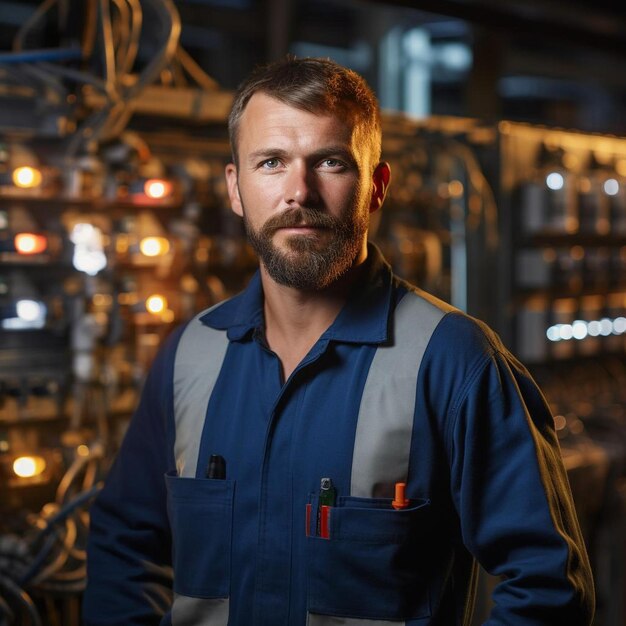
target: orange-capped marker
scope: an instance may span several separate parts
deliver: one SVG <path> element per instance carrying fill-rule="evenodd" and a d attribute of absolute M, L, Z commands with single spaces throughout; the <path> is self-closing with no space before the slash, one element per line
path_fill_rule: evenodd
<path fill-rule="evenodd" d="M 406 508 L 409 504 L 409 500 L 405 498 L 405 493 L 406 483 L 399 482 L 395 484 L 395 497 L 392 503 L 392 507 L 397 510 Z"/>

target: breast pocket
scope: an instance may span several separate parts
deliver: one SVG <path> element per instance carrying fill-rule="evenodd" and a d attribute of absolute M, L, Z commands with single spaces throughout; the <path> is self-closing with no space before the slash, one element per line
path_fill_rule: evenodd
<path fill-rule="evenodd" d="M 230 480 L 184 478 L 176 476 L 173 472 L 165 475 L 167 490 L 167 504 L 173 543 L 174 592 L 184 596 L 204 598 L 228 598 L 230 591 L 232 524 L 235 482 Z"/>
<path fill-rule="evenodd" d="M 431 522 L 430 502 L 426 500 L 412 500 L 408 508 L 395 511 L 391 506 L 391 500 L 347 497 L 339 500 L 338 505 L 330 510 L 328 540 L 314 535 L 307 538 L 308 578 L 308 613 L 343 617 L 384 620 L 407 620 L 430 616 L 429 570 L 429 537 Z"/>

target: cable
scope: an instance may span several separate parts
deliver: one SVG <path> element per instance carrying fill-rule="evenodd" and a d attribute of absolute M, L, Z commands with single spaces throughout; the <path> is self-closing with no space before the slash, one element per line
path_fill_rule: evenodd
<path fill-rule="evenodd" d="M 123 76 L 130 73 L 134 64 L 138 51 L 143 17 L 141 5 L 139 0 L 126 0 L 131 9 L 131 23 L 129 39 L 126 56 L 120 67 L 120 71 Z"/>
<path fill-rule="evenodd" d="M 56 533 L 56 524 L 62 521 L 79 507 L 85 504 L 99 492 L 103 485 L 99 484 L 80 494 L 61 508 L 60 510 L 48 519 L 44 521 L 47 526 L 40 530 L 38 536 L 35 541 L 40 541 L 45 538 L 44 545 L 31 563 L 26 573 L 21 577 L 20 582 L 23 585 L 27 584 L 35 576 L 54 547 L 59 537 L 49 533 Z"/>
<path fill-rule="evenodd" d="M 88 457 L 76 456 L 62 478 L 58 485 L 55 500 L 60 505 L 66 500 L 67 494 L 71 485 L 76 479 L 79 474 L 88 463 Z"/>
<path fill-rule="evenodd" d="M 44 70 L 70 79 L 79 83 L 86 83 L 92 85 L 100 91 L 106 94 L 106 84 L 102 79 L 92 74 L 73 69 L 42 62 L 38 66 Z"/>
<path fill-rule="evenodd" d="M 79 60 L 83 57 L 79 48 L 71 46 L 66 48 L 40 49 L 35 49 L 24 51 L 4 52 L 0 53 L 0 64 L 8 64 L 31 63 L 42 61 L 51 62 Z"/>
<path fill-rule="evenodd" d="M 94 443 L 89 449 L 88 456 L 76 456 L 57 487 L 56 501 L 60 506 L 65 501 L 70 486 L 76 479 L 84 467 L 87 466 L 88 474 L 86 473 L 81 493 L 85 494 L 90 492 L 94 485 L 96 472 L 95 463 L 104 457 L 104 446 L 100 443 Z M 94 469 L 90 470 L 88 465 L 93 465 Z"/>
<path fill-rule="evenodd" d="M 36 584 L 41 582 L 48 578 L 60 570 L 65 564 L 69 555 L 67 544 L 76 538 L 70 535 L 71 528 L 65 522 L 67 530 L 63 535 L 57 527 L 53 528 L 53 532 L 56 536 L 55 544 L 61 548 L 52 561 L 38 572 L 29 580 L 29 584 Z"/>
<path fill-rule="evenodd" d="M 21 51 L 24 46 L 24 40 L 29 31 L 37 24 L 52 7 L 56 4 L 57 0 L 45 0 L 42 4 L 38 6 L 34 13 L 30 17 L 20 28 L 16 34 L 13 41 L 13 51 Z"/>
<path fill-rule="evenodd" d="M 139 75 L 135 83 L 122 92 L 122 103 L 115 105 L 92 139 L 99 137 L 106 138 L 118 136 L 127 125 L 133 111 L 129 105 L 130 101 L 140 93 L 144 87 L 156 80 L 162 70 L 172 59 L 177 49 L 179 40 L 181 27 L 179 14 L 171 0 L 154 0 L 157 14 L 161 19 L 162 23 L 166 25 L 168 34 L 159 54 L 147 65 Z"/>
<path fill-rule="evenodd" d="M 181 26 L 179 14 L 174 4 L 169 0 L 152 0 L 158 15 L 161 19 L 162 23 L 168 26 L 168 34 L 162 46 L 161 50 L 142 72 L 137 81 L 128 91 L 125 99 L 129 99 L 135 96 L 147 85 L 155 81 L 163 68 L 173 57 L 177 49 L 180 36 Z"/>
<path fill-rule="evenodd" d="M 201 87 L 208 90 L 215 90 L 219 89 L 219 84 L 204 71 L 188 53 L 179 45 L 176 52 L 176 55 L 182 66 L 192 79 Z"/>
<path fill-rule="evenodd" d="M 67 583 L 56 583 L 50 582 L 42 583 L 37 586 L 37 589 L 46 592 L 53 592 L 55 593 L 77 595 L 76 594 L 84 591 L 86 584 L 86 578 L 79 582 Z"/>
<path fill-rule="evenodd" d="M 6 601 L 5 601 L 0 594 L 0 617 L 5 616 L 7 619 L 8 624 L 14 623 L 15 619 L 15 615 L 13 611 Z"/>
<path fill-rule="evenodd" d="M 106 92 L 111 99 L 116 99 L 117 93 L 117 82 L 116 69 L 115 52 L 113 39 L 109 0 L 100 0 L 100 14 L 102 26 L 103 49 L 105 72 L 105 78 L 104 82 Z"/>
<path fill-rule="evenodd" d="M 33 626 L 42 626 L 41 618 L 32 600 L 28 594 L 7 577 L 0 575 L 0 585 L 10 592 L 15 599 L 19 602 L 28 615 Z"/>
<path fill-rule="evenodd" d="M 116 67 L 121 68 L 127 55 L 130 38 L 130 11 L 126 0 L 112 0 L 118 12 L 117 18 L 113 22 L 114 26 L 112 30 L 114 35 L 113 39 L 114 44 Z M 119 69 L 118 82 L 122 83 L 123 72 Z"/>
<path fill-rule="evenodd" d="M 85 0 L 85 6 L 84 25 L 81 40 L 81 46 L 83 58 L 87 59 L 92 57 L 97 37 L 97 0 Z"/>
<path fill-rule="evenodd" d="M 42 83 L 50 91 L 54 92 L 57 98 L 57 105 L 66 102 L 68 91 L 60 80 L 56 77 L 38 67 L 37 65 L 29 64 L 22 64 L 19 68 L 22 75 L 31 76 L 41 85 Z"/>

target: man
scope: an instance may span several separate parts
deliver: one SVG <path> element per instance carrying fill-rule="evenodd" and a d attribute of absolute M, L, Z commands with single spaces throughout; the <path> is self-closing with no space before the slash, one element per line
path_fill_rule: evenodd
<path fill-rule="evenodd" d="M 377 249 L 366 244 L 369 214 L 381 208 L 390 179 L 389 165 L 380 161 L 381 134 L 377 101 L 359 76 L 327 60 L 287 59 L 258 70 L 238 89 L 229 121 L 234 160 L 225 170 L 232 209 L 242 217 L 261 269 L 242 294 L 199 315 L 167 342 L 150 373 L 140 404 L 103 492 L 93 507 L 89 555 L 89 583 L 84 602 L 85 624 L 204 624 L 213 626 L 446 625 L 469 623 L 477 561 L 503 581 L 495 588 L 490 625 L 589 625 L 593 611 L 593 584 L 549 410 L 528 374 L 487 327 L 394 277 Z"/>

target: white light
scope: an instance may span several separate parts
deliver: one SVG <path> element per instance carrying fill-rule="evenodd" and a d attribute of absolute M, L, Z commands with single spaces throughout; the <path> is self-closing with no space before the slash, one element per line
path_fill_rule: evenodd
<path fill-rule="evenodd" d="M 457 71 L 464 71 L 470 68 L 472 63 L 472 52 L 469 46 L 465 44 L 453 42 L 453 43 L 443 44 L 435 47 L 435 51 L 438 55 L 440 62 L 449 69 Z"/>
<path fill-rule="evenodd" d="M 550 190 L 559 190 L 563 188 L 564 184 L 564 177 L 560 173 L 556 172 L 551 172 L 546 178 L 546 184 Z"/>
<path fill-rule="evenodd" d="M 40 474 L 45 470 L 46 466 L 45 459 L 39 456 L 23 456 L 14 460 L 13 466 L 13 470 L 16 475 L 21 478 L 31 478 Z"/>
<path fill-rule="evenodd" d="M 600 322 L 600 334 L 603 336 L 609 336 L 612 332 L 613 328 L 613 324 L 611 320 L 607 318 L 603 318 Z"/>
<path fill-rule="evenodd" d="M 588 327 L 586 322 L 581 320 L 575 320 L 572 325 L 572 332 L 574 339 L 581 340 L 587 336 L 588 332 Z"/>
<path fill-rule="evenodd" d="M 154 294 L 147 298 L 146 303 L 146 308 L 150 313 L 157 314 L 163 312 L 167 306 L 167 302 L 166 298 L 159 294 Z"/>
<path fill-rule="evenodd" d="M 626 332 L 626 318 L 622 317 L 619 317 L 614 320 L 613 325 L 613 333 L 618 335 Z"/>
<path fill-rule="evenodd" d="M 74 226 L 70 235 L 70 240 L 76 244 L 83 243 L 87 240 L 92 236 L 95 229 L 93 225 L 89 223 L 78 223 L 74 225 Z"/>
<path fill-rule="evenodd" d="M 36 168 L 26 166 L 16 168 L 13 172 L 12 178 L 15 185 L 21 188 L 31 188 L 40 185 L 42 181 L 42 176 L 41 171 Z"/>
<path fill-rule="evenodd" d="M 36 301 L 30 300 L 21 300 L 16 303 L 17 316 L 22 320 L 26 322 L 32 322 L 38 319 L 42 313 L 42 305 Z"/>
<path fill-rule="evenodd" d="M 546 331 L 546 335 L 549 341 L 555 342 L 560 340 L 561 339 L 559 331 L 559 327 L 558 325 L 556 326 L 552 326 Z"/>
<path fill-rule="evenodd" d="M 572 325 L 568 324 L 564 324 L 560 326 L 559 331 L 560 338 L 563 340 L 568 340 L 572 339 L 573 335 L 573 330 Z"/>
<path fill-rule="evenodd" d="M 609 318 L 603 318 L 599 320 L 586 321 L 582 320 L 576 320 L 571 324 L 557 324 L 548 328 L 546 332 L 547 339 L 551 341 L 570 340 L 572 339 L 581 340 L 588 336 L 592 337 L 616 335 L 620 335 L 626 333 L 626 317 L 619 316 L 613 320 Z"/>
<path fill-rule="evenodd" d="M 596 337 L 600 335 L 601 329 L 601 325 L 599 321 L 593 320 L 595 321 L 590 321 L 588 324 L 588 332 L 589 336 Z"/>
<path fill-rule="evenodd" d="M 73 264 L 76 269 L 93 276 L 106 267 L 107 263 L 100 229 L 88 223 L 76 223 L 70 235 L 71 241 L 75 244 L 73 258 Z"/>
<path fill-rule="evenodd" d="M 169 250 L 170 246 L 169 242 L 166 238 L 160 237 L 146 237 L 140 241 L 140 250 L 146 257 L 154 257 L 166 254 Z"/>
<path fill-rule="evenodd" d="M 604 191 L 607 195 L 614 196 L 619 193 L 619 182 L 615 179 L 607 179 L 604 183 L 603 187 Z"/>
<path fill-rule="evenodd" d="M 23 330 L 44 328 L 46 319 L 46 307 L 42 302 L 26 299 L 16 301 L 16 317 L 8 318 L 3 319 L 1 325 L 4 330 Z"/>
<path fill-rule="evenodd" d="M 172 184 L 168 181 L 161 179 L 148 179 L 144 185 L 144 192 L 149 198 L 156 199 L 162 199 L 171 194 L 172 190 Z"/>

